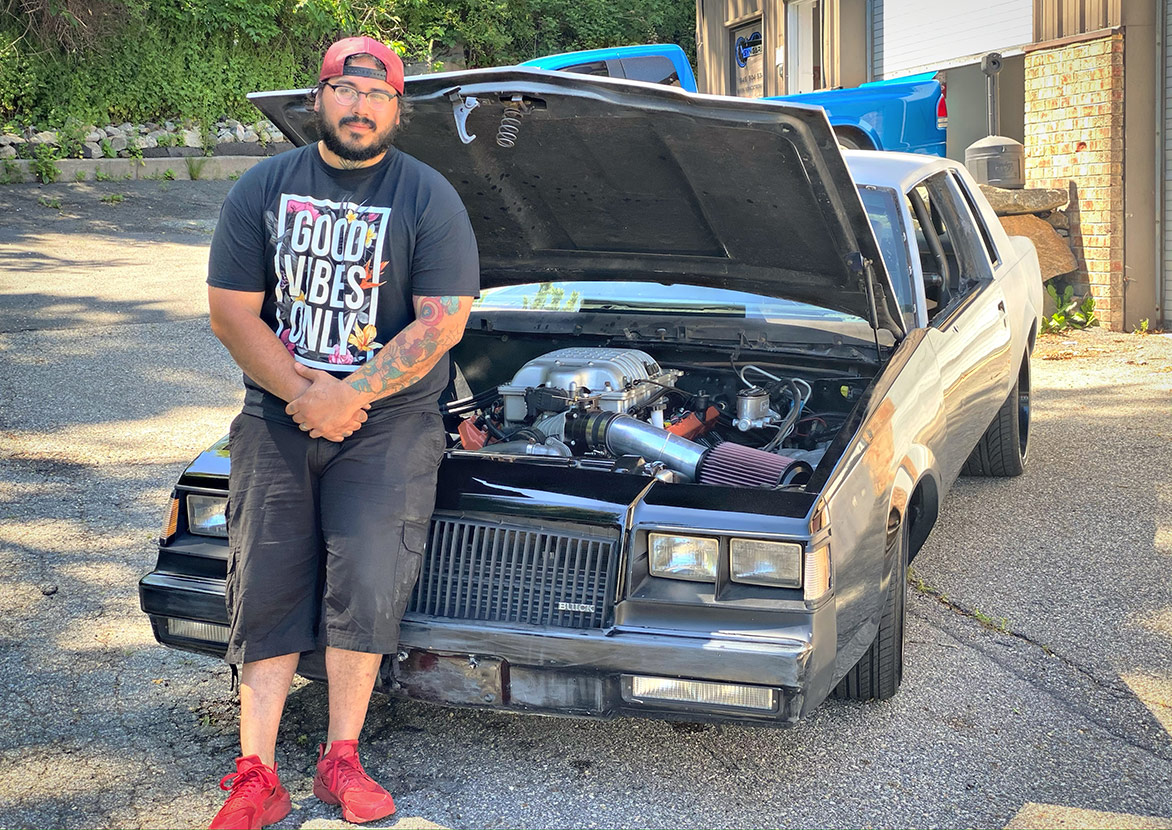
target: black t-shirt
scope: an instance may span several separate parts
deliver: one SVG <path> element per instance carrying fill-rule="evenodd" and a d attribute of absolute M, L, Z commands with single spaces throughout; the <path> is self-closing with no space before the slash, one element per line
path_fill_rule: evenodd
<path fill-rule="evenodd" d="M 270 158 L 247 171 L 231 190 L 223 206 L 211 248 L 207 283 L 213 287 L 265 293 L 261 316 L 300 363 L 345 377 L 373 358 L 377 350 L 415 319 L 412 296 L 479 296 L 479 264 L 475 239 L 465 208 L 453 187 L 435 170 L 393 147 L 376 166 L 343 171 L 326 165 L 314 143 Z M 395 394 L 374 402 L 370 415 L 433 409 L 450 376 L 446 354 L 424 378 Z M 267 392 L 246 375 L 244 412 L 292 424 L 284 410 L 286 402 Z"/>

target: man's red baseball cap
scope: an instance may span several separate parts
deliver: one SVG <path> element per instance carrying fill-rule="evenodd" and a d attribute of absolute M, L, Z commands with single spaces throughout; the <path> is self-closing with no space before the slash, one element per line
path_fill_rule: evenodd
<path fill-rule="evenodd" d="M 399 93 L 403 94 L 404 82 L 404 69 L 400 57 L 388 46 L 370 37 L 361 36 L 341 39 L 330 46 L 324 55 L 318 81 L 324 81 L 330 78 L 345 75 L 376 78 L 385 81 Z M 382 63 L 385 69 L 385 74 L 380 70 L 364 67 L 345 65 L 347 59 L 356 55 L 369 55 Z"/>

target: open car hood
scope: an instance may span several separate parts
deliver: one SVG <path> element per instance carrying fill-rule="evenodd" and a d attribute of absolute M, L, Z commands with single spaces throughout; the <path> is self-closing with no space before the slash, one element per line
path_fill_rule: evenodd
<path fill-rule="evenodd" d="M 415 110 L 395 145 L 441 172 L 462 196 L 478 238 L 483 287 L 560 280 L 644 280 L 714 286 L 800 301 L 853 314 L 901 337 L 901 317 L 871 227 L 823 110 L 794 104 L 692 94 L 664 86 L 532 69 L 498 68 L 409 77 L 404 91 Z M 317 140 L 305 89 L 251 94 L 248 98 L 297 145 Z M 503 120 L 512 101 L 523 101 L 526 111 L 517 121 L 514 147 L 501 146 L 511 125 Z"/>

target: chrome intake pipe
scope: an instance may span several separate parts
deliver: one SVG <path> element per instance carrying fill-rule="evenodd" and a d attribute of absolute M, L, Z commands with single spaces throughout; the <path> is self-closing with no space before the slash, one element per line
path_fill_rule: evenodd
<path fill-rule="evenodd" d="M 694 481 L 701 462 L 708 451 L 707 447 L 641 421 L 629 415 L 596 411 L 584 417 L 574 419 L 567 424 L 566 436 L 570 445 L 591 449 L 604 448 L 615 456 L 637 455 L 650 462 L 658 462 Z"/>

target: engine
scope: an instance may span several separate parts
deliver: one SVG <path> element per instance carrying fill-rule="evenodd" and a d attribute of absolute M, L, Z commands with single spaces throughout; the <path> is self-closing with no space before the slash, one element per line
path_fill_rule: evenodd
<path fill-rule="evenodd" d="M 596 409 L 606 412 L 623 413 L 642 406 L 660 394 L 662 389 L 672 387 L 680 372 L 664 372 L 653 358 L 642 351 L 631 349 L 569 348 L 555 351 L 530 361 L 514 376 L 511 384 L 498 387 L 504 402 L 504 418 L 507 423 L 517 423 L 536 417 L 563 412 L 575 406 Z"/>
<path fill-rule="evenodd" d="M 734 373 L 723 369 L 722 388 L 711 393 L 686 382 L 690 371 L 662 368 L 656 359 L 642 350 L 614 348 L 565 348 L 531 359 L 516 372 L 509 383 L 448 405 L 448 415 L 459 417 L 459 437 L 464 450 L 499 455 L 607 459 L 615 471 L 653 475 L 661 480 L 766 488 L 798 486 L 809 478 L 832 437 L 824 416 L 802 418 L 813 391 L 808 381 L 784 379 L 751 364 Z M 715 382 L 708 370 L 704 380 Z"/>

